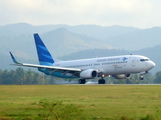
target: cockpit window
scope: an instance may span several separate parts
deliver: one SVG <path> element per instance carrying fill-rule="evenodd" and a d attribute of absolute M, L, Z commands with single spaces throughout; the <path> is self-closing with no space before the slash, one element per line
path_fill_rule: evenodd
<path fill-rule="evenodd" d="M 140 59 L 140 61 L 144 62 L 145 61 L 149 61 L 149 59 Z"/>

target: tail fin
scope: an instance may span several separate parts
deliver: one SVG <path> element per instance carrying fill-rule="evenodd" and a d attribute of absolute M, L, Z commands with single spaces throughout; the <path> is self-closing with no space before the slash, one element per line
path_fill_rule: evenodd
<path fill-rule="evenodd" d="M 46 47 L 41 39 L 37 33 L 35 34 L 34 35 L 35 43 L 37 51 L 38 58 L 39 60 L 39 64 L 41 65 L 45 65 L 52 66 L 54 62 L 54 61 L 50 53 Z"/>

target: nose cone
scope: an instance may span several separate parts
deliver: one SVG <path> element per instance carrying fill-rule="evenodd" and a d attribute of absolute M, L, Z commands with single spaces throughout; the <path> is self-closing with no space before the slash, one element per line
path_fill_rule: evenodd
<path fill-rule="evenodd" d="M 149 68 L 151 69 L 157 65 L 152 61 L 150 61 L 148 65 Z"/>
<path fill-rule="evenodd" d="M 153 62 L 152 61 L 152 66 L 155 67 L 157 65 Z"/>

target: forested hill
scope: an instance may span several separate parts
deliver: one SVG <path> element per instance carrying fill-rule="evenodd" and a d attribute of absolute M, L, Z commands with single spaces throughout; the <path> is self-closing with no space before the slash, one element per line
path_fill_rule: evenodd
<path fill-rule="evenodd" d="M 18 23 L 16 24 L 9 24 L 11 25 L 0 26 L 0 42 L 1 40 L 0 49 L 0 55 L 8 55 L 8 51 L 12 51 L 15 55 L 16 56 L 27 59 L 35 59 L 36 54 L 33 36 L 34 33 L 39 33 L 44 42 L 54 57 L 58 57 L 70 54 L 71 53 L 80 51 L 88 49 L 124 49 L 129 51 L 134 50 L 138 50 L 144 48 L 152 47 L 156 45 L 161 45 L 161 27 L 156 27 L 145 29 L 140 29 L 132 27 L 113 25 L 115 26 L 109 26 L 87 25 L 79 25 L 75 26 L 63 25 L 47 25 L 35 26 L 25 23 Z"/>

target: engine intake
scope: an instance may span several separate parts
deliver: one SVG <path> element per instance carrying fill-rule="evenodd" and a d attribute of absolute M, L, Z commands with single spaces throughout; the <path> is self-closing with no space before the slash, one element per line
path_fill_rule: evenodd
<path fill-rule="evenodd" d="M 97 77 L 98 74 L 96 70 L 92 69 L 87 69 L 89 70 L 84 70 L 80 73 L 80 77 L 83 78 L 84 78 L 88 79 Z"/>

